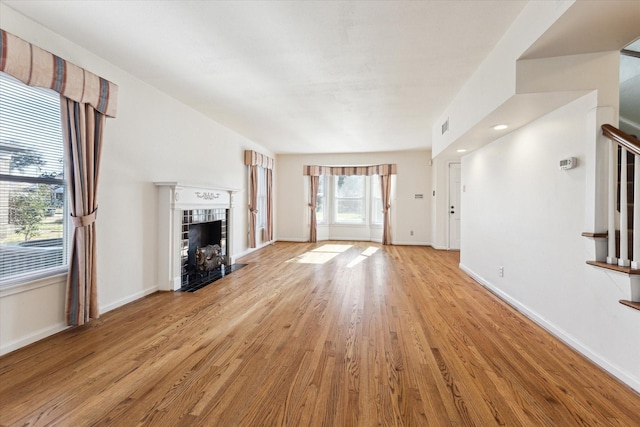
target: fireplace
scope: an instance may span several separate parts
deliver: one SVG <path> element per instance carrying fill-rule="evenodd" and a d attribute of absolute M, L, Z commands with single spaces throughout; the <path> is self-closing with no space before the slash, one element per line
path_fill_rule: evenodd
<path fill-rule="evenodd" d="M 182 184 L 177 182 L 157 182 L 158 192 L 158 274 L 157 278 L 159 290 L 175 291 L 206 277 L 230 271 L 234 261 L 232 228 L 233 212 L 233 196 L 238 190 L 233 189 L 215 188 Z M 196 249 L 205 247 L 216 244 L 219 248 L 220 260 L 213 271 L 199 269 L 195 257 Z"/>

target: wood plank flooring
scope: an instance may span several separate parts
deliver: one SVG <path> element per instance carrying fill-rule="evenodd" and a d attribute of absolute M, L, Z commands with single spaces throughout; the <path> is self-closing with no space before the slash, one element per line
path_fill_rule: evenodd
<path fill-rule="evenodd" d="M 194 293 L 157 293 L 115 310 L 88 325 L 69 330 L 0 358 L 0 425 L 117 426 L 464 426 L 542 426 L 607 425 L 640 426 L 640 396 L 591 364 L 485 290 L 458 269 L 458 254 L 424 247 L 383 246 L 360 242 L 324 242 L 313 244 L 279 242 L 239 260 L 248 266 Z"/>

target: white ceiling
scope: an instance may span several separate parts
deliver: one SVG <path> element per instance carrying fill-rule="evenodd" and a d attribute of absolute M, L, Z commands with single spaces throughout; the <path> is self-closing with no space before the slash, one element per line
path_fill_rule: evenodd
<path fill-rule="evenodd" d="M 425 149 L 431 146 L 431 126 L 463 84 L 473 73 L 525 5 L 526 1 L 138 1 L 81 1 L 59 0 L 34 1 L 2 0 L 6 5 L 198 110 L 222 124 L 278 153 L 332 153 Z"/>

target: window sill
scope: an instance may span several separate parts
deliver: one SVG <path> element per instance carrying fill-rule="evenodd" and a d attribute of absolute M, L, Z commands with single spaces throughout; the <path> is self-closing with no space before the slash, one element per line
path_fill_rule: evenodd
<path fill-rule="evenodd" d="M 66 280 L 67 270 L 65 267 L 64 269 L 58 270 L 47 276 L 33 279 L 28 281 L 7 285 L 0 287 L 0 298 L 29 291 L 36 289 L 53 285 Z"/>

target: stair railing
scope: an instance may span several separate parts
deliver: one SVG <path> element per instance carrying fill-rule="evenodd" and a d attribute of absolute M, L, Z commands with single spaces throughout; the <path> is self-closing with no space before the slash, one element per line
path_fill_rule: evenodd
<path fill-rule="evenodd" d="M 606 123 L 602 128 L 603 135 L 609 139 L 608 197 L 608 251 L 606 260 L 607 264 L 616 264 L 622 267 L 630 267 L 635 270 L 640 269 L 640 208 L 636 209 L 640 204 L 640 140 L 633 136 L 629 135 Z M 634 175 L 633 220 L 632 225 L 633 237 L 632 248 L 633 260 L 629 260 L 627 172 L 627 152 L 634 154 Z M 617 175 L 617 146 L 621 147 L 620 187 L 620 230 L 619 257 L 616 256 L 616 188 L 618 184 Z"/>

